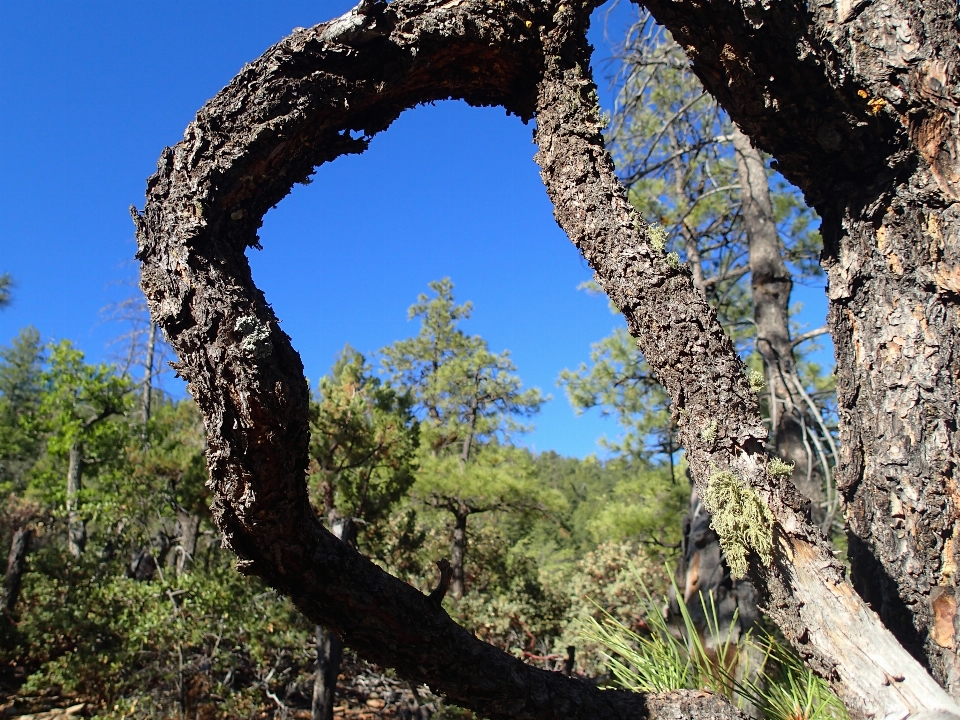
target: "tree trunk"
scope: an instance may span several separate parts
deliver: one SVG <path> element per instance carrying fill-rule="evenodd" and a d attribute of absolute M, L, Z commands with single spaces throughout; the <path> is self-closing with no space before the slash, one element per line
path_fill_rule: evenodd
<path fill-rule="evenodd" d="M 892 637 L 844 580 L 844 569 L 816 528 L 809 524 L 793 486 L 768 468 L 762 419 L 742 363 L 685 269 L 650 243 L 644 221 L 632 210 L 604 147 L 586 33 L 591 5 L 554 1 L 425 3 L 399 0 L 363 3 L 339 20 L 292 34 L 243 71 L 199 112 L 176 147 L 163 151 L 142 215 L 135 212 L 142 284 L 152 313 L 179 355 L 178 372 L 186 378 L 206 420 L 213 517 L 243 572 L 257 575 L 289 596 L 308 617 L 336 630 L 358 652 L 491 718 L 736 717 L 735 709 L 707 694 L 637 695 L 600 690 L 558 673 L 538 671 L 472 637 L 423 594 L 383 572 L 323 528 L 310 508 L 304 479 L 308 463 L 309 393 L 300 359 L 252 278 L 244 249 L 257 245 L 262 216 L 321 163 L 366 148 L 368 139 L 410 107 L 455 96 L 476 105 L 498 104 L 528 119 L 536 112 L 537 159 L 559 222 L 596 273 L 596 279 L 621 311 L 647 360 L 673 399 L 680 439 L 702 498 L 713 484 L 737 485 L 770 513 L 773 521 L 757 521 L 755 539 L 774 542 L 768 558 L 760 540 L 742 540 L 754 580 L 767 600 L 768 613 L 817 670 L 830 678 L 855 716 L 903 717 L 929 710 L 960 715 L 959 708 Z M 796 4 L 771 3 L 755 11 L 793 13 L 777 32 L 808 27 Z M 696 3 L 705 12 L 728 12 L 732 3 Z M 807 62 L 797 72 L 824 74 L 824 63 Z M 770 55 L 791 62 L 794 43 L 786 53 L 781 43 Z M 728 23 L 713 22 L 705 36 L 728 32 Z M 797 114 L 766 120 L 780 128 Z M 818 93 L 826 108 L 838 93 Z M 686 0 L 671 0 L 667 7 L 686 10 Z M 820 108 L 800 116 L 821 119 Z"/>
<path fill-rule="evenodd" d="M 783 259 L 769 191 L 769 182 L 762 156 L 739 130 L 733 129 L 733 142 L 737 165 L 744 226 L 746 232 L 752 281 L 752 297 L 757 335 L 756 345 L 764 362 L 770 397 L 769 403 L 775 454 L 794 466 L 792 479 L 799 492 L 811 501 L 812 521 L 822 526 L 827 514 L 820 474 L 807 470 L 817 463 L 806 440 L 801 407 L 793 401 L 800 380 L 796 372 L 789 326 L 789 306 L 792 278 Z M 691 491 L 690 508 L 684 522 L 681 556 L 676 573 L 677 585 L 697 627 L 704 635 L 708 648 L 716 639 L 708 635 L 708 617 L 715 609 L 719 628 L 731 627 L 734 641 L 751 630 L 759 617 L 757 591 L 748 579 L 732 579 L 727 565 L 723 560 L 719 538 L 710 525 L 711 515 L 702 505 L 695 487 Z M 670 603 L 672 613 L 679 622 L 679 608 L 675 601 Z"/>
<path fill-rule="evenodd" d="M 315 627 L 316 641 L 317 664 L 314 682 L 312 701 L 312 720 L 332 720 L 336 693 L 336 685 L 342 660 L 343 644 L 342 640 L 336 632 L 321 625 Z M 348 546 L 356 549 L 357 533 L 357 524 L 350 518 L 341 518 L 335 510 L 331 510 L 328 518 L 332 534 Z"/>
<path fill-rule="evenodd" d="M 191 514 L 184 509 L 177 509 L 178 536 L 179 535 L 176 569 L 177 576 L 184 574 L 193 564 L 199 534 L 200 516 Z"/>
<path fill-rule="evenodd" d="M 68 550 L 75 557 L 80 557 L 85 549 L 86 539 L 86 532 L 85 521 L 81 515 L 79 494 L 82 487 L 83 451 L 81 440 L 77 439 L 70 446 L 68 457 L 68 466 L 66 496 L 66 504 L 68 524 Z"/>
<path fill-rule="evenodd" d="M 312 700 L 312 720 L 332 720 L 335 698 L 335 692 L 342 656 L 343 643 L 339 636 L 333 631 L 317 624 L 316 633 L 317 665 Z"/>
<path fill-rule="evenodd" d="M 930 168 L 925 165 L 893 194 L 877 196 L 874 202 L 887 206 L 877 211 L 852 208 L 842 221 L 848 232 L 834 234 L 825 263 L 830 281 L 830 321 L 838 353 L 838 403 L 840 412 L 842 467 L 838 485 L 846 501 L 852 582 L 898 638 L 916 657 L 928 663 L 936 678 L 960 698 L 960 668 L 957 606 L 958 520 L 960 507 L 956 482 L 960 441 L 957 425 L 960 377 L 957 298 L 960 293 L 960 258 L 955 243 L 960 226 L 955 204 L 949 212 L 922 207 L 922 195 L 934 191 Z"/>
<path fill-rule="evenodd" d="M 3 583 L 2 610 L 7 617 L 11 617 L 19 598 L 22 580 L 26 565 L 26 557 L 30 548 L 30 544 L 33 534 L 33 529 L 26 527 L 22 527 L 17 529 L 13 536 L 5 575 Z"/>
<path fill-rule="evenodd" d="M 452 573 L 451 578 L 450 591 L 453 597 L 457 599 L 462 598 L 465 592 L 465 585 L 464 568 L 467 540 L 467 523 L 470 512 L 461 504 L 454 512 L 455 523 L 452 536 L 450 564 Z"/>
<path fill-rule="evenodd" d="M 811 501 L 812 521 L 823 528 L 828 515 L 828 506 L 822 483 L 822 474 L 813 470 L 817 464 L 803 418 L 806 411 L 798 394 L 802 387 L 796 367 L 789 324 L 789 306 L 792 287 L 792 277 L 784 261 L 769 190 L 769 181 L 762 156 L 739 129 L 734 127 L 732 135 L 737 166 L 744 225 L 747 237 L 755 323 L 757 332 L 756 347 L 763 360 L 770 399 L 769 410 L 774 435 L 773 444 L 775 454 L 794 467 L 791 479 L 802 495 Z"/>
<path fill-rule="evenodd" d="M 836 350 L 840 446 L 837 485 L 846 503 L 852 583 L 909 652 L 926 664 L 956 698 L 960 693 L 956 612 L 958 499 L 956 485 L 958 434 L 958 297 L 960 293 L 960 119 L 956 72 L 960 60 L 955 0 L 764 5 L 762 10 L 752 2 L 709 3 L 651 0 L 646 6 L 686 50 L 700 79 L 757 147 L 773 155 L 785 177 L 799 187 L 822 218 L 822 264 L 828 275 L 829 320 Z"/>
<path fill-rule="evenodd" d="M 144 431 L 146 435 L 146 429 L 150 419 L 151 412 L 153 371 L 156 341 L 157 327 L 156 323 L 151 320 L 148 334 L 146 350 L 144 377 L 141 386 L 141 413 Z"/>

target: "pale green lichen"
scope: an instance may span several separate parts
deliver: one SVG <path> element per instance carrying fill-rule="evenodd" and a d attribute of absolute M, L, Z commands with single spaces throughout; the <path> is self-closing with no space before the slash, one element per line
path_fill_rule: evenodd
<path fill-rule="evenodd" d="M 677 252 L 671 252 L 666 255 L 665 259 L 667 263 L 670 267 L 675 269 L 679 267 L 680 263 L 680 258 Z"/>
<path fill-rule="evenodd" d="M 754 551 L 763 564 L 768 566 L 772 562 L 773 539 L 773 517 L 771 511 L 755 491 L 733 473 L 728 471 L 716 471 L 710 477 L 703 503 L 712 516 L 711 527 L 716 531 L 733 579 L 745 577 L 747 570 L 747 556 L 750 551 Z"/>
<path fill-rule="evenodd" d="M 668 237 L 666 230 L 661 226 L 657 224 L 653 224 L 648 227 L 648 239 L 650 243 L 657 251 L 662 252 L 664 251 Z"/>
<path fill-rule="evenodd" d="M 788 478 L 792 477 L 795 463 L 788 463 L 779 458 L 773 457 L 769 461 L 767 465 L 767 470 L 771 476 L 777 477 Z"/>
<path fill-rule="evenodd" d="M 759 392 L 765 388 L 765 380 L 764 375 L 762 372 L 755 370 L 750 370 L 748 373 L 748 378 L 751 390 L 754 392 Z"/>
<path fill-rule="evenodd" d="M 269 356 L 273 350 L 269 327 L 254 316 L 241 316 L 236 322 L 234 329 L 241 337 L 240 347 L 246 353 L 250 354 L 259 359 Z"/>
<path fill-rule="evenodd" d="M 718 424 L 717 420 L 713 420 L 705 427 L 701 431 L 701 437 L 706 444 L 711 445 L 717 437 Z"/>

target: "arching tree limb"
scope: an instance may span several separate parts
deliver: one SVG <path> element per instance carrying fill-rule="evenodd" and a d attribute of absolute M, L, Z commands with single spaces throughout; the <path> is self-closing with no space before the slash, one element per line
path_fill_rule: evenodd
<path fill-rule="evenodd" d="M 488 15 L 485 2 L 414 2 L 363 5 L 336 21 L 296 33 L 268 51 L 204 107 L 175 148 L 164 150 L 157 173 L 148 181 L 148 200 L 142 215 L 136 215 L 143 288 L 153 314 L 179 355 L 179 367 L 202 411 L 206 425 L 214 517 L 243 572 L 256 574 L 290 597 L 307 616 L 336 630 L 346 643 L 371 660 L 397 669 L 408 679 L 429 684 L 452 700 L 494 718 L 741 717 L 724 699 L 700 692 L 647 696 L 598 689 L 580 680 L 533 668 L 479 640 L 453 622 L 436 602 L 378 568 L 321 527 L 309 506 L 306 491 L 308 393 L 300 360 L 252 279 L 244 250 L 257 243 L 256 233 L 264 213 L 318 165 L 346 153 L 363 151 L 371 135 L 387 127 L 403 110 L 424 102 L 459 96 L 476 105 L 498 104 L 525 118 L 532 116 L 542 58 L 537 28 L 551 20 L 538 5 L 520 3 Z M 353 140 L 351 129 L 365 136 Z"/>
<path fill-rule="evenodd" d="M 603 144 L 585 34 L 591 5 L 565 3 L 398 0 L 390 5 L 366 3 L 334 22 L 296 32 L 245 69 L 200 111 L 179 145 L 164 151 L 142 215 L 135 213 L 144 287 L 154 319 L 164 328 L 206 421 L 214 517 L 244 572 L 258 575 L 291 598 L 309 618 L 332 627 L 358 652 L 491 717 L 735 717 L 736 711 L 715 696 L 685 693 L 656 697 L 597 690 L 571 678 L 531 668 L 470 636 L 424 595 L 388 575 L 325 531 L 309 509 L 304 479 L 307 462 L 307 389 L 300 360 L 251 277 L 244 248 L 256 245 L 261 216 L 319 164 L 366 147 L 367 139 L 415 104 L 455 96 L 476 105 L 497 104 L 526 119 L 536 112 L 539 163 L 559 221 L 596 272 L 599 282 L 622 311 L 678 411 L 680 434 L 701 492 L 718 473 L 755 490 L 774 514 L 777 545 L 769 570 L 753 558 L 753 577 L 766 590 L 770 614 L 820 671 L 832 677 L 855 712 L 903 717 L 926 709 L 959 712 L 933 680 L 900 648 L 843 580 L 843 572 L 819 534 L 803 517 L 800 501 L 785 482 L 767 473 L 762 449 L 765 432 L 742 364 L 688 275 L 647 242 L 645 224 L 630 209 Z"/>

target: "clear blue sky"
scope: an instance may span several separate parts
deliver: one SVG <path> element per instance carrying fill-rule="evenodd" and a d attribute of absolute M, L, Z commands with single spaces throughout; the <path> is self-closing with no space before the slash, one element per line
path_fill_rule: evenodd
<path fill-rule="evenodd" d="M 300 353 L 312 383 L 329 368 L 335 353 L 347 342 L 366 353 L 417 331 L 405 311 L 430 280 L 451 276 L 459 300 L 473 300 L 476 310 L 467 330 L 484 336 L 494 350 L 510 349 L 524 383 L 553 394 L 524 443 L 578 457 L 597 451 L 596 438 L 617 428 L 593 412 L 577 418 L 555 382 L 559 371 L 588 360 L 590 346 L 618 324 L 603 299 L 576 290 L 591 273 L 555 222 L 533 159 L 532 128 L 496 109 L 476 109 L 450 102 L 407 112 L 362 155 L 342 158 L 319 169 L 311 186 L 300 186 L 266 217 L 261 236 L 264 251 L 250 251 L 254 275 Z M 127 206 L 143 206 L 145 182 L 164 146 L 176 143 L 196 111 L 242 67 L 295 28 L 328 20 L 350 9 L 354 0 L 99 2 L 0 1 L 0 271 L 15 276 L 14 306 L 0 314 L 0 343 L 7 344 L 23 325 L 34 324 L 46 339 L 70 338 L 96 362 L 110 357 L 107 342 L 124 329 L 101 319 L 101 308 L 136 292 L 135 244 Z M 592 39 L 601 59 L 635 12 L 624 1 L 605 19 L 606 7 L 596 13 Z M 820 290 L 802 296 L 809 328 L 822 324 L 826 306 Z M 604 62 L 596 68 L 602 91 L 606 87 Z"/>

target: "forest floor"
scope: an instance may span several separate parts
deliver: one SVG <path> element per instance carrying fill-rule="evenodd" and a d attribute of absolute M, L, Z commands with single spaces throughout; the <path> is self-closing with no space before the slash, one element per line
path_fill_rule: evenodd
<path fill-rule="evenodd" d="M 437 718 L 473 718 L 471 713 L 446 704 L 425 686 L 414 688 L 413 684 L 392 676 L 373 665 L 360 660 L 348 651 L 345 655 L 338 681 L 333 720 L 376 720 L 383 718 L 402 720 L 429 720 Z M 5 682 L 4 693 L 0 697 L 0 718 L 15 720 L 73 720 L 105 714 L 104 702 L 96 698 L 62 696 L 54 691 L 35 695 L 7 694 L 12 688 Z M 283 699 L 272 700 L 265 695 L 262 704 L 242 720 L 311 720 L 310 702 L 312 683 L 299 686 L 290 688 Z M 221 712 L 218 704 L 200 695 L 188 700 L 187 713 L 175 712 L 170 720 L 183 720 L 184 715 L 199 720 L 235 720 L 229 715 Z"/>

